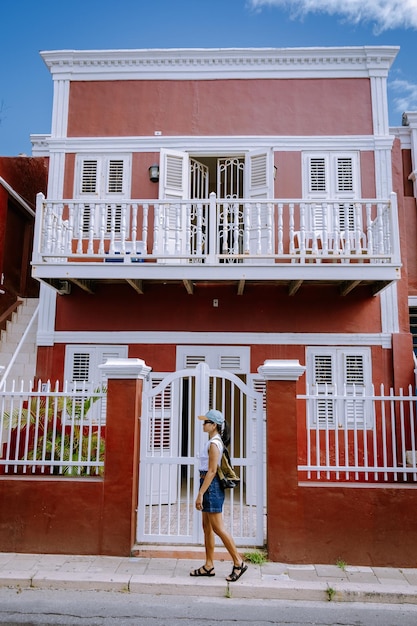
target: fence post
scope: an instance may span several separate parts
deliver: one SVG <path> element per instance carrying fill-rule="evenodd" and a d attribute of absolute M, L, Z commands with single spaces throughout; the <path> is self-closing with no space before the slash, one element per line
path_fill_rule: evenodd
<path fill-rule="evenodd" d="M 143 381 L 151 369 L 140 359 L 111 358 L 104 364 L 99 366 L 107 380 L 106 447 L 104 473 L 103 511 L 101 545 L 101 553 L 109 555 L 129 556 L 135 540 L 136 514 L 138 495 L 139 452 L 140 448 L 140 422 L 142 399 Z"/>
<path fill-rule="evenodd" d="M 296 513 L 296 492 L 298 485 L 298 478 L 297 467 L 298 463 L 297 446 L 297 408 L 296 387 L 298 379 L 305 373 L 305 367 L 300 365 L 299 360 L 267 360 L 257 370 L 266 380 L 266 456 L 267 490 L 267 543 L 269 559 L 273 561 L 278 561 L 285 545 L 285 528 L 292 527 L 297 524 Z"/>

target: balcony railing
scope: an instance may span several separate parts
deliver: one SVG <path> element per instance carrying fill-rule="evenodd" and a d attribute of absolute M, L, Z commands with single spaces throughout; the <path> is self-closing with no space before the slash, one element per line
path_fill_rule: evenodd
<path fill-rule="evenodd" d="M 149 265 L 172 266 L 197 265 L 202 268 L 241 264 L 268 267 L 270 276 L 272 265 L 277 279 L 285 266 L 331 263 L 341 267 L 361 265 L 362 271 L 368 266 L 383 265 L 399 269 L 400 258 L 396 197 L 393 193 L 388 200 L 363 199 L 344 201 L 325 201 L 249 199 L 219 199 L 213 194 L 206 200 L 179 199 L 111 201 L 47 200 L 39 193 L 37 206 L 33 264 L 37 273 L 46 264 L 82 265 L 86 274 L 86 264 L 107 263 L 145 263 L 136 269 L 137 275 L 151 272 Z M 45 277 L 48 270 L 43 269 L 40 273 Z"/>

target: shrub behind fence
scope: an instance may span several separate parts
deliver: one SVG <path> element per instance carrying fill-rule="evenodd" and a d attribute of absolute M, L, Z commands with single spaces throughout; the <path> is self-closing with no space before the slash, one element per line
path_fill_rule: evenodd
<path fill-rule="evenodd" d="M 58 380 L 53 387 L 49 381 L 45 383 L 39 380 L 35 390 L 31 382 L 26 389 L 23 382 L 18 390 L 13 383 L 10 389 L 4 388 L 0 391 L 0 474 L 18 474 L 53 475 L 74 477 L 87 476 L 102 476 L 104 472 L 105 430 L 105 406 L 106 390 L 101 388 L 92 391 L 87 384 L 65 383 L 60 391 Z"/>

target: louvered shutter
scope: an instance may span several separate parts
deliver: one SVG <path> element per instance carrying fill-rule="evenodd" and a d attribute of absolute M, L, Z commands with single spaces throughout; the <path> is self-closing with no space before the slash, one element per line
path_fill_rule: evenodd
<path fill-rule="evenodd" d="M 127 346 L 75 346 L 68 345 L 66 349 L 65 366 L 65 380 L 71 382 L 75 391 L 84 390 L 92 395 L 95 390 L 103 387 L 104 382 L 103 377 L 98 365 L 105 363 L 110 358 L 127 358 Z M 88 413 L 88 417 L 94 420 L 100 418 L 104 423 L 106 414 L 106 396 L 101 400 L 93 403 Z"/>
<path fill-rule="evenodd" d="M 353 198 L 354 194 L 353 161 L 352 157 L 343 156 L 343 157 L 336 157 L 336 194 L 338 198 Z M 355 216 L 353 203 L 346 202 L 339 205 L 339 223 L 340 231 L 355 231 Z"/>
<path fill-rule="evenodd" d="M 327 194 L 328 187 L 326 177 L 326 159 L 323 157 L 310 157 L 309 162 L 309 194 L 321 194 L 322 196 Z"/>
<path fill-rule="evenodd" d="M 172 410 L 172 381 L 156 395 L 154 399 L 153 410 L 149 422 L 149 430 L 148 451 L 152 454 L 161 454 L 165 451 L 169 451 L 171 447 L 171 434 L 172 426 L 171 422 Z M 151 388 L 154 389 L 161 383 L 164 377 L 159 375 L 151 375 Z"/>
<path fill-rule="evenodd" d="M 348 427 L 363 426 L 365 417 L 365 401 L 359 397 L 364 395 L 366 391 L 364 364 L 364 356 L 360 354 L 343 354 L 344 366 L 345 387 L 347 396 L 354 396 L 356 399 L 346 400 L 345 416 L 346 422 Z"/>
<path fill-rule="evenodd" d="M 314 357 L 313 389 L 317 396 L 324 396 L 323 399 L 318 398 L 315 407 L 314 421 L 324 426 L 329 426 L 334 424 L 335 420 L 335 405 L 334 400 L 330 398 L 334 393 L 334 358 L 332 354 L 322 355 L 316 354 Z"/>
<path fill-rule="evenodd" d="M 240 355 L 230 355 L 224 354 L 226 355 L 220 355 L 219 362 L 219 369 L 222 369 L 232 371 L 242 371 Z"/>
<path fill-rule="evenodd" d="M 185 203 L 175 202 L 175 199 L 184 199 L 188 197 L 190 192 L 189 185 L 189 158 L 187 153 L 179 151 L 168 151 L 161 148 L 160 163 L 160 183 L 159 194 L 161 199 L 168 199 L 172 201 L 161 207 L 159 218 L 157 222 L 157 251 L 163 254 L 185 253 L 186 246 L 185 235 L 187 231 Z M 176 261 L 171 258 L 170 262 Z"/>
<path fill-rule="evenodd" d="M 351 157 L 337 157 L 336 163 L 337 173 L 337 193 L 353 192 L 354 189 L 353 184 L 353 163 Z"/>
<path fill-rule="evenodd" d="M 81 163 L 81 170 L 80 193 L 87 195 L 98 195 L 98 161 L 95 159 L 83 159 Z M 84 204 L 80 207 L 81 211 L 80 217 L 81 225 L 81 229 L 83 233 L 89 233 L 92 227 L 93 227 L 94 217 L 91 206 L 88 204 Z"/>
<path fill-rule="evenodd" d="M 197 367 L 198 364 L 204 362 L 206 360 L 204 355 L 186 355 L 185 360 L 185 367 L 188 368 L 193 368 Z"/>
<path fill-rule="evenodd" d="M 274 247 L 273 217 L 271 213 L 271 204 L 261 200 L 267 198 L 273 198 L 274 194 L 273 185 L 273 168 L 272 151 L 252 151 L 248 153 L 245 163 L 245 175 L 244 179 L 245 193 L 245 197 L 254 200 L 259 199 L 260 201 L 257 207 L 250 203 L 251 211 L 250 217 L 251 225 L 249 235 L 249 250 L 252 255 L 261 254 L 272 254 Z M 266 263 L 264 258 L 261 263 Z M 252 258 L 250 262 L 256 262 Z M 269 262 L 274 263 L 273 258 Z"/>
<path fill-rule="evenodd" d="M 124 190 L 124 161 L 121 159 L 110 159 L 108 163 L 107 184 L 107 194 L 123 194 Z"/>
<path fill-rule="evenodd" d="M 98 189 L 98 163 L 97 159 L 85 159 L 82 161 L 81 182 L 81 194 L 87 194 L 92 195 L 97 193 Z"/>
<path fill-rule="evenodd" d="M 307 174 L 308 186 L 308 197 L 311 199 L 325 200 L 329 195 L 328 170 L 328 157 L 312 156 L 308 158 L 308 170 Z M 307 218 L 306 229 L 312 233 L 319 233 L 325 229 L 330 230 L 328 204 L 323 202 L 311 205 L 311 212 L 305 217 Z"/>

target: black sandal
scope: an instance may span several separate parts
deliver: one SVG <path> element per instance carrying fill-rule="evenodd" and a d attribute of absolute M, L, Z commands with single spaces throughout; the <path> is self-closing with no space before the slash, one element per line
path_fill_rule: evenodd
<path fill-rule="evenodd" d="M 190 572 L 190 576 L 197 577 L 207 576 L 210 577 L 215 576 L 214 567 L 210 568 L 212 569 L 207 569 L 204 565 L 199 568 L 194 570 L 195 571 Z"/>
<path fill-rule="evenodd" d="M 232 572 L 226 579 L 227 582 L 235 582 L 245 573 L 248 568 L 248 567 L 244 562 L 239 566 L 233 566 Z"/>

